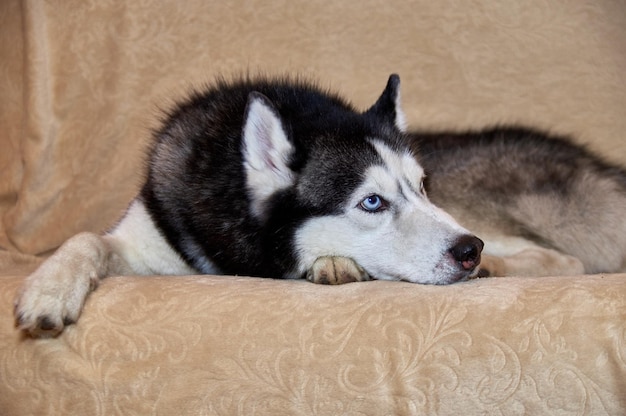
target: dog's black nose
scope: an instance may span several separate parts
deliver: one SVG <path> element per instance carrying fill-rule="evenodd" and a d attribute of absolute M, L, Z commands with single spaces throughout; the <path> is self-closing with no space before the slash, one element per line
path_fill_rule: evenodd
<path fill-rule="evenodd" d="M 472 235 L 464 235 L 458 239 L 454 245 L 449 251 L 455 260 L 461 265 L 464 270 L 473 270 L 480 262 L 480 257 L 484 244 L 482 240 Z"/>

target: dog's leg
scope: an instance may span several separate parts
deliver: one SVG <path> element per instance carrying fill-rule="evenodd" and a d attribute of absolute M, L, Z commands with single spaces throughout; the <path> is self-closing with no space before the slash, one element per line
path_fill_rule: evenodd
<path fill-rule="evenodd" d="M 350 258 L 333 256 L 325 256 L 317 259 L 311 268 L 307 273 L 307 280 L 320 284 L 341 284 L 353 282 L 371 280 L 369 274 Z"/>
<path fill-rule="evenodd" d="M 81 233 L 71 238 L 64 244 L 32 274 L 26 278 L 17 296 L 15 303 L 16 325 L 34 336 L 56 336 L 68 325 L 78 319 L 87 296 L 97 285 L 100 279 L 114 275 L 179 275 L 196 273 L 195 269 L 186 264 L 179 255 L 167 242 L 152 220 L 142 202 L 136 199 L 129 207 L 125 216 L 110 233 L 102 236 L 91 233 Z"/>
<path fill-rule="evenodd" d="M 480 266 L 479 276 L 505 277 L 506 276 L 534 276 L 538 277 L 545 276 L 579 275 L 585 272 L 583 264 L 578 258 L 550 249 L 539 247 L 533 247 L 524 249 L 515 254 L 498 257 L 499 256 L 483 255 Z"/>
<path fill-rule="evenodd" d="M 37 337 L 49 337 L 58 335 L 64 327 L 76 321 L 80 314 L 87 296 L 97 285 L 100 279 L 113 274 L 127 274 L 133 271 L 124 260 L 112 250 L 107 238 L 96 234 L 86 232 L 78 234 L 67 241 L 33 273 L 26 278 L 15 299 L 15 314 L 17 327 Z"/>

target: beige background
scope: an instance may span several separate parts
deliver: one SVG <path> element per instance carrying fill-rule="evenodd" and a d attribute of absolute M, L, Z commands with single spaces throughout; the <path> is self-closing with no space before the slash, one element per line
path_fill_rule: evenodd
<path fill-rule="evenodd" d="M 626 274 L 548 278 L 482 279 L 444 287 L 380 281 L 330 287 L 298 281 L 207 276 L 109 278 L 89 297 L 80 321 L 54 340 L 28 340 L 14 328 L 12 300 L 25 274 L 41 259 L 30 255 L 49 252 L 78 230 L 104 230 L 113 223 L 136 192 L 141 181 L 143 153 L 160 111 L 193 87 L 210 81 L 218 74 L 265 71 L 304 73 L 341 92 L 365 109 L 379 96 L 390 72 L 401 74 L 404 107 L 411 127 L 460 129 L 496 123 L 523 123 L 573 135 L 615 162 L 626 163 L 626 2 L 619 0 L 440 0 L 286 0 L 282 1 L 152 0 L 0 0 L 0 415 L 361 415 L 523 415 L 626 415 Z"/>

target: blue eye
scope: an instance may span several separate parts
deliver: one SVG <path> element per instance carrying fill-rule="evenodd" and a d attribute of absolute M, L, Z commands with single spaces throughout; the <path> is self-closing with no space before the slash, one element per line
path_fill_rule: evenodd
<path fill-rule="evenodd" d="M 386 201 L 379 196 L 374 194 L 367 197 L 359 203 L 359 207 L 364 210 L 368 212 L 378 212 L 385 209 L 387 205 Z"/>

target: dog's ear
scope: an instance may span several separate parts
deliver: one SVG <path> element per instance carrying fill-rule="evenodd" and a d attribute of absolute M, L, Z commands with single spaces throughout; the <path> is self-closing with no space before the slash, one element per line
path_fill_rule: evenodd
<path fill-rule="evenodd" d="M 405 132 L 406 130 L 406 120 L 400 104 L 400 77 L 396 74 L 391 74 L 389 78 L 385 89 L 382 94 L 373 106 L 366 111 L 365 114 L 377 117 L 394 126 L 400 131 Z"/>
<path fill-rule="evenodd" d="M 293 184 L 295 180 L 294 172 L 289 168 L 289 163 L 294 150 L 293 144 L 289 141 L 280 116 L 270 100 L 262 94 L 253 91 L 249 96 L 244 117 L 242 144 L 243 160 L 246 177 L 246 183 L 251 200 L 253 212 L 258 218 L 264 218 L 266 200 L 277 191 L 285 188 Z"/>

